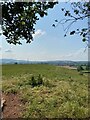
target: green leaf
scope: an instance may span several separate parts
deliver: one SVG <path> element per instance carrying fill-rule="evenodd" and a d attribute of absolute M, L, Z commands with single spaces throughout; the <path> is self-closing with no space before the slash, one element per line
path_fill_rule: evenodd
<path fill-rule="evenodd" d="M 86 31 L 87 29 L 88 28 L 83 28 L 82 31 Z"/>
<path fill-rule="evenodd" d="M 51 25 L 54 27 L 55 27 L 55 24 Z"/>
<path fill-rule="evenodd" d="M 42 10 L 40 13 L 40 17 L 44 17 L 44 12 Z"/>
<path fill-rule="evenodd" d="M 22 21 L 22 25 L 25 25 L 25 23 L 26 22 Z"/>
<path fill-rule="evenodd" d="M 85 42 L 86 40 L 86 38 L 83 38 L 82 41 Z"/>
<path fill-rule="evenodd" d="M 64 8 L 60 9 L 63 11 L 64 11 Z"/>
<path fill-rule="evenodd" d="M 79 12 L 79 10 L 74 10 L 74 13 L 78 14 Z"/>
<path fill-rule="evenodd" d="M 66 37 L 66 34 L 63 36 Z"/>
<path fill-rule="evenodd" d="M 67 12 L 66 11 L 65 16 L 67 16 Z"/>
<path fill-rule="evenodd" d="M 84 37 L 87 35 L 84 33 L 83 36 Z"/>
<path fill-rule="evenodd" d="M 75 31 L 71 31 L 73 32 L 70 32 L 70 36 L 71 35 L 75 34 Z"/>
<path fill-rule="evenodd" d="M 58 22 L 58 20 L 55 20 L 55 22 Z"/>

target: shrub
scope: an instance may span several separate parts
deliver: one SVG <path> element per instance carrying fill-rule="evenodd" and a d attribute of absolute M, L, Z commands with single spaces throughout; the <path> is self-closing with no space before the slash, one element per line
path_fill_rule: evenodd
<path fill-rule="evenodd" d="M 14 64 L 18 64 L 16 61 Z"/>
<path fill-rule="evenodd" d="M 89 64 L 87 65 L 86 66 L 86 70 L 90 70 L 90 64 Z"/>
<path fill-rule="evenodd" d="M 40 74 L 39 75 L 37 79 L 36 80 L 34 76 L 31 77 L 31 80 L 29 84 L 33 85 L 32 86 L 32 87 L 39 86 L 43 84 L 43 80 Z"/>
<path fill-rule="evenodd" d="M 37 85 L 42 85 L 43 84 L 43 80 L 40 74 L 39 75 L 37 81 Z"/>
<path fill-rule="evenodd" d="M 81 65 L 77 67 L 77 70 L 78 72 L 84 70 L 82 66 Z"/>
<path fill-rule="evenodd" d="M 33 75 L 31 78 L 31 83 L 32 87 L 35 87 L 37 84 L 35 79 Z"/>

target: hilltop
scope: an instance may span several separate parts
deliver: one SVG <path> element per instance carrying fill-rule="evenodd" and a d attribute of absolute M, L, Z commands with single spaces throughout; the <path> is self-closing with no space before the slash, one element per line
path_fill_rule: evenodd
<path fill-rule="evenodd" d="M 84 65 L 88 64 L 88 61 L 71 61 L 65 60 L 61 61 L 63 60 L 58 60 L 46 61 L 42 60 L 44 61 L 32 61 L 24 60 L 10 59 L 0 59 L 0 64 L 13 64 L 17 63 L 18 64 L 46 64 L 57 65 L 64 66 L 62 65 L 71 66 Z"/>

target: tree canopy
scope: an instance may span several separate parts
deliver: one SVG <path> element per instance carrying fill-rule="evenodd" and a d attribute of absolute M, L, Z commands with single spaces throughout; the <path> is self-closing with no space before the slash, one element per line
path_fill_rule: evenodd
<path fill-rule="evenodd" d="M 17 44 L 22 44 L 21 40 L 25 39 L 26 41 L 26 43 L 30 43 L 33 39 L 32 34 L 36 33 L 35 32 L 35 25 L 38 20 L 39 20 L 39 16 L 41 17 L 45 17 L 43 16 L 47 15 L 47 11 L 49 8 L 53 8 L 54 6 L 57 2 L 6 2 L 2 3 L 2 25 L 3 35 L 5 35 L 7 40 L 7 42 L 11 44 L 12 43 L 16 45 Z"/>
<path fill-rule="evenodd" d="M 41 17 L 45 17 L 43 16 L 47 15 L 47 11 L 49 8 L 53 8 L 58 2 L 5 2 L 3 3 L 2 4 L 2 25 L 3 35 L 5 35 L 8 43 L 12 43 L 16 45 L 17 44 L 22 44 L 21 40 L 22 41 L 24 38 L 26 41 L 26 43 L 30 43 L 33 39 L 32 33 L 33 35 L 35 32 L 35 25 L 38 20 L 39 20 L 39 16 Z M 71 7 L 73 12 L 72 12 L 66 8 L 61 8 L 62 12 L 63 11 L 65 18 L 59 21 L 60 20 L 55 19 L 55 24 L 51 25 L 54 27 L 55 27 L 60 24 L 61 24 L 66 27 L 64 28 L 65 34 L 64 36 L 67 36 L 67 33 L 70 32 L 70 35 L 78 34 L 83 37 L 82 38 L 83 42 L 88 41 L 88 34 L 90 37 L 90 25 L 86 26 L 88 27 L 83 27 L 82 25 L 82 29 L 77 28 L 76 30 L 70 30 L 70 28 L 74 23 L 79 21 L 80 19 L 81 21 L 87 18 L 87 20 L 90 19 L 90 2 L 71 2 Z M 65 25 L 68 24 L 67 26 Z"/>

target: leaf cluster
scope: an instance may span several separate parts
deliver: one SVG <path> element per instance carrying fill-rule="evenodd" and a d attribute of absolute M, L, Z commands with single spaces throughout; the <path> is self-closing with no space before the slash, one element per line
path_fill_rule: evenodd
<path fill-rule="evenodd" d="M 32 33 L 33 35 L 35 32 L 35 25 L 37 21 L 38 21 L 40 17 L 45 17 L 43 16 L 47 15 L 47 11 L 49 8 L 53 8 L 54 6 L 57 2 L 4 2 L 2 5 L 2 25 L 3 35 L 5 35 L 6 36 L 7 42 L 11 44 L 11 43 L 16 45 L 17 44 L 22 44 L 21 39 L 23 40 L 24 38 L 26 41 L 26 43 L 31 43 L 31 42 L 33 39 Z"/>
<path fill-rule="evenodd" d="M 29 83 L 33 86 L 31 87 L 39 86 L 43 84 L 43 80 L 40 74 L 39 73 L 37 80 L 33 75 L 31 79 L 31 83 Z"/>

